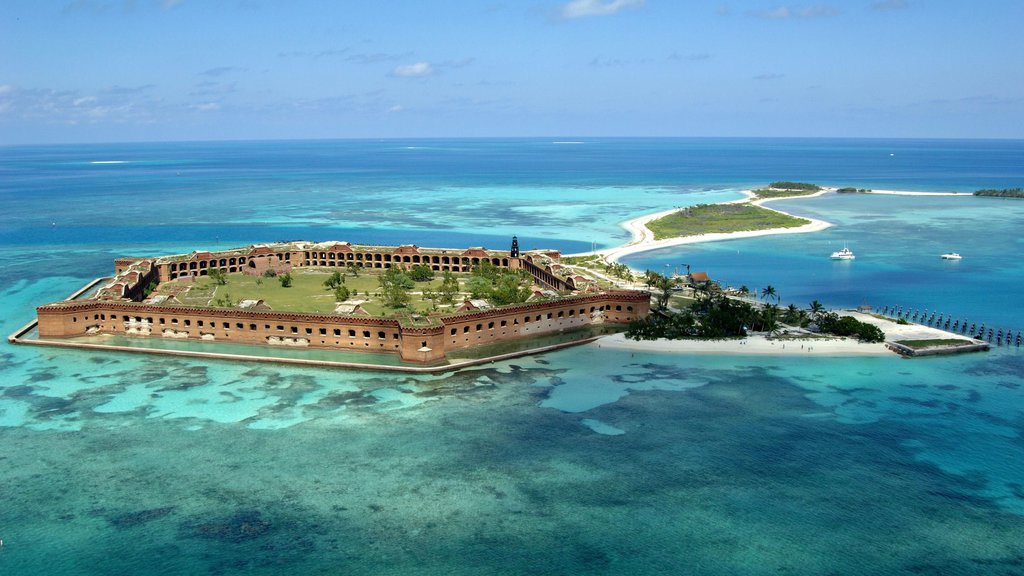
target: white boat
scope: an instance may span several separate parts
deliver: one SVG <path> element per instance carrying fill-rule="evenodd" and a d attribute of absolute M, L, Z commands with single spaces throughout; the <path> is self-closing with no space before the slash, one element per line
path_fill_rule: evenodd
<path fill-rule="evenodd" d="M 842 250 L 831 253 L 831 259 L 836 260 L 850 260 L 855 259 L 855 255 L 848 247 L 844 247 Z"/>
<path fill-rule="evenodd" d="M 962 259 L 962 256 L 958 253 L 953 252 L 955 253 L 946 253 L 941 255 L 941 258 L 947 260 L 958 260 Z"/>

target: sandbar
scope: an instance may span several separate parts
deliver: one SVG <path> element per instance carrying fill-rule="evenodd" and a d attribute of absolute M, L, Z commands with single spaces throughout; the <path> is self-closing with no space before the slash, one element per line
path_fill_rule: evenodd
<path fill-rule="evenodd" d="M 861 193 L 868 194 L 886 195 L 907 196 L 974 196 L 974 194 L 969 192 L 931 192 L 909 191 L 887 190 L 869 190 Z"/>

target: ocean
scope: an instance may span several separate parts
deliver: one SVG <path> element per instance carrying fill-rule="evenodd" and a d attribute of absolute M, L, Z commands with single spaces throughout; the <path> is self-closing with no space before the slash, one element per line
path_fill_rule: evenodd
<path fill-rule="evenodd" d="M 5 575 L 169 574 L 1024 574 L 1024 354 L 1015 345 L 952 358 L 785 358 L 639 353 L 590 345 L 428 377 L 13 346 L 0 347 L 0 573 Z M 115 257 L 167 254 L 295 239 L 505 249 L 515 233 L 523 248 L 556 248 L 568 254 L 626 242 L 621 221 L 657 210 L 740 198 L 740 190 L 782 179 L 878 189 L 963 192 L 1023 185 L 1024 141 L 785 139 L 585 139 L 569 145 L 548 139 L 369 140 L 71 145 L 0 148 L 0 326 L 7 335 L 33 318 L 35 305 L 63 298 L 95 277 L 111 274 Z M 851 194 L 775 202 L 774 207 L 834 223 L 824 232 L 689 245 L 631 256 L 624 261 L 637 269 L 705 271 L 727 286 L 775 287 L 784 305 L 901 307 L 1023 332 L 1024 200 L 968 197 L 913 197 Z M 858 255 L 853 262 L 831 262 L 828 254 L 846 244 Z M 942 261 L 940 253 L 961 252 L 963 261 Z"/>

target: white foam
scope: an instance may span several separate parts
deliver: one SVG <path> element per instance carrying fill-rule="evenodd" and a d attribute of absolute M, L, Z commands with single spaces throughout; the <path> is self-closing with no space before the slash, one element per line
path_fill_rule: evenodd
<path fill-rule="evenodd" d="M 127 161 L 119 160 L 107 160 L 103 161 L 91 161 L 90 164 L 96 164 L 100 165 L 107 164 L 123 164 L 127 163 Z"/>

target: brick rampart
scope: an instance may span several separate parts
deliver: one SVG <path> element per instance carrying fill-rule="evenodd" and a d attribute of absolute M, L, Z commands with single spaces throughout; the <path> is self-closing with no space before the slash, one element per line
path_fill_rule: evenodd
<path fill-rule="evenodd" d="M 438 317 L 429 325 L 403 324 L 395 319 L 352 316 L 155 305 L 120 301 L 81 301 L 54 303 L 37 308 L 40 337 L 55 338 L 102 334 L 198 340 L 280 346 L 397 353 L 406 361 L 431 362 L 442 359 L 447 351 L 501 341 L 553 333 L 602 322 L 623 323 L 646 316 L 649 311 L 649 296 L 646 292 L 615 291 L 604 293 L 517 305 Z"/>

